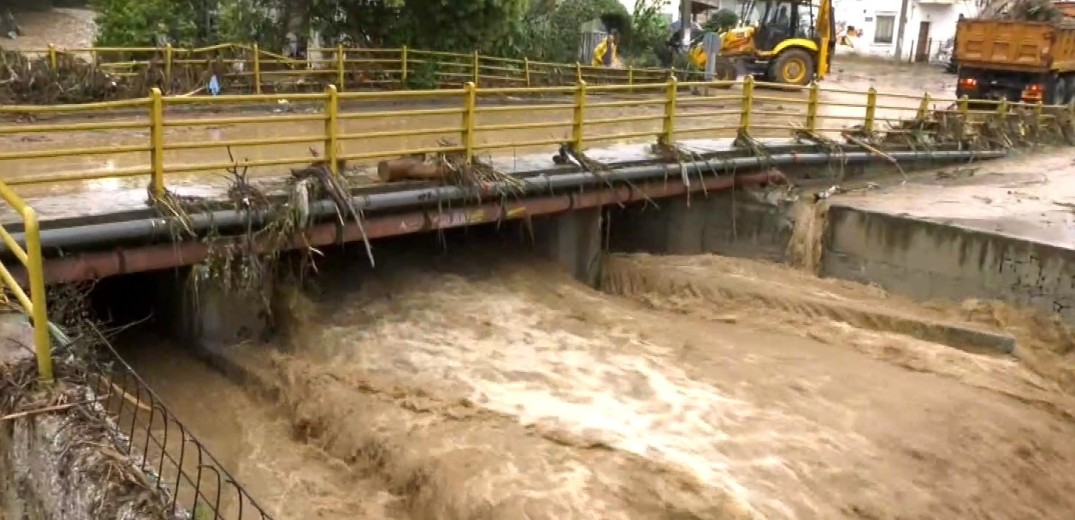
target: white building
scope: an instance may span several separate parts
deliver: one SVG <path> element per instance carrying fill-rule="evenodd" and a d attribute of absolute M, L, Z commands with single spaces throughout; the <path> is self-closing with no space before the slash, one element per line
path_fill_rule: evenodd
<path fill-rule="evenodd" d="M 939 48 L 955 36 L 956 26 L 960 16 L 972 17 L 977 14 L 974 0 L 834 0 L 834 11 L 839 33 L 848 26 L 861 31 L 861 36 L 854 40 L 854 48 L 841 51 L 918 61 L 925 61 L 938 52 Z"/>

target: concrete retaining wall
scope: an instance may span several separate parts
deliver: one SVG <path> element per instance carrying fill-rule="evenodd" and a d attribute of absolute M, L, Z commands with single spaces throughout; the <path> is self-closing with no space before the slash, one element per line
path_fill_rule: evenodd
<path fill-rule="evenodd" d="M 957 224 L 944 224 L 835 205 L 830 208 L 821 269 L 821 275 L 868 283 L 875 283 L 889 291 L 919 300 L 941 300 L 960 301 L 970 298 L 999 300 L 1017 306 L 1034 308 L 1049 314 L 1058 314 L 1069 323 L 1075 323 L 1075 252 L 1022 239 L 968 229 Z"/>

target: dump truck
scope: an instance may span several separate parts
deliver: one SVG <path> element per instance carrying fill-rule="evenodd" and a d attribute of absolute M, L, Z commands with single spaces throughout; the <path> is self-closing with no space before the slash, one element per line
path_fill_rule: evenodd
<path fill-rule="evenodd" d="M 972 99 L 989 99 L 1051 104 L 1071 104 L 1075 95 L 1075 18 L 1065 17 L 1061 19 L 1043 22 L 1008 19 L 964 19 L 958 22 L 955 49 L 955 60 L 959 64 L 957 94 Z"/>

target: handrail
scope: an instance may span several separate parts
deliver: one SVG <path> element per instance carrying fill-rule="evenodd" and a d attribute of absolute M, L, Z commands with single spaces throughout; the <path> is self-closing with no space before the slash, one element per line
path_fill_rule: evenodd
<path fill-rule="evenodd" d="M 792 90 L 776 89 L 759 96 L 757 90 L 768 84 L 752 80 L 679 82 L 674 76 L 662 82 L 627 85 L 592 85 L 583 79 L 570 86 L 509 87 L 479 87 L 471 80 L 458 89 L 338 92 L 332 83 L 319 93 L 202 96 L 167 96 L 155 87 L 147 98 L 113 102 L 50 106 L 0 106 L 0 114 L 47 116 L 96 116 L 103 112 L 134 107 L 136 116 L 115 120 L 94 117 L 94 122 L 42 123 L 0 125 L 0 140 L 16 134 L 44 135 L 72 133 L 99 139 L 103 132 L 123 132 L 126 143 L 114 138 L 106 144 L 37 149 L 31 144 L 0 148 L 0 163 L 19 160 L 21 168 L 26 162 L 49 161 L 47 172 L 9 177 L 6 186 L 148 175 L 153 194 L 164 195 L 168 175 L 218 171 L 227 168 L 260 168 L 299 164 L 311 160 L 298 150 L 280 157 L 248 159 L 230 154 L 232 148 L 248 149 L 269 145 L 285 146 L 322 143 L 317 153 L 335 166 L 339 160 L 384 159 L 436 150 L 439 136 L 458 142 L 468 160 L 480 152 L 518 147 L 534 147 L 552 137 L 521 136 L 492 143 L 481 139 L 505 131 L 563 131 L 561 141 L 577 145 L 660 135 L 669 144 L 676 134 L 722 136 L 756 132 L 792 136 L 799 132 L 841 132 L 834 125 L 858 126 L 868 133 L 879 131 L 880 124 L 905 119 L 922 119 L 938 107 L 930 95 L 909 99 L 905 107 L 884 99 L 895 97 L 872 88 L 862 93 L 824 88 L 816 83 Z M 217 127 L 268 124 L 290 124 L 293 134 L 282 138 L 241 135 L 182 139 L 182 135 Z M 105 171 L 54 172 L 54 161 L 63 158 L 106 156 L 131 159 Z M 188 112 L 193 108 L 280 105 L 305 106 L 304 110 L 273 110 L 282 114 L 199 117 Z M 1002 103 L 984 114 L 1005 117 L 1016 115 L 1015 109 L 1025 110 L 1043 123 L 1055 117 L 1044 111 L 1073 111 L 1071 107 Z M 959 99 L 954 109 L 973 129 L 983 111 L 971 110 L 969 99 Z M 371 127 L 376 122 L 407 119 L 424 123 L 388 129 Z M 533 116 L 522 122 L 497 120 L 524 111 Z M 429 103 L 433 106 L 391 107 L 390 102 Z M 197 158 L 217 156 L 213 161 L 183 162 L 182 155 Z M 652 131 L 626 127 L 653 121 Z M 857 95 L 863 100 L 855 104 L 835 97 Z M 392 137 L 404 147 L 377 146 Z M 535 99 L 519 104 L 502 101 L 506 97 Z"/>
<path fill-rule="evenodd" d="M 25 248 L 18 244 L 4 227 L 0 224 L 0 236 L 16 258 L 24 267 L 28 276 L 29 294 L 21 287 L 6 265 L 0 264 L 0 286 L 4 291 L 13 294 L 25 313 L 29 316 L 32 322 L 34 348 L 38 366 L 39 379 L 46 384 L 53 382 L 53 369 L 47 311 L 47 305 L 40 235 L 40 228 L 36 212 L 28 205 L 6 184 L 0 181 L 0 197 L 22 217 Z"/>
<path fill-rule="evenodd" d="M 119 76 L 128 76 L 135 69 L 157 66 L 163 68 L 165 88 L 173 85 L 174 71 L 182 65 L 202 65 L 215 60 L 242 70 L 233 70 L 224 75 L 230 79 L 240 78 L 247 81 L 244 92 L 263 93 L 267 87 L 281 85 L 265 78 L 285 71 L 290 75 L 299 72 L 317 77 L 330 77 L 341 93 L 360 86 L 392 84 L 405 88 L 425 73 L 423 66 L 433 67 L 432 77 L 426 78 L 435 85 L 457 85 L 470 81 L 477 86 L 508 83 L 512 86 L 564 85 L 583 80 L 593 83 L 630 84 L 661 81 L 670 76 L 702 77 L 702 70 L 629 66 L 623 69 L 612 69 L 580 63 L 555 63 L 526 59 L 516 59 L 482 55 L 478 52 L 466 53 L 425 50 L 406 47 L 394 48 L 321 47 L 308 49 L 308 58 L 299 60 L 268 51 L 255 44 L 225 43 L 201 48 L 183 48 L 167 45 L 160 47 L 99 47 L 65 48 L 54 45 L 41 49 L 29 49 L 18 52 L 30 55 L 48 55 L 49 66 L 59 71 L 60 56 L 66 54 L 90 54 L 93 62 Z M 352 78 L 350 72 L 383 73 L 387 79 Z M 131 54 L 155 54 L 153 59 L 130 59 Z M 239 58 L 223 59 L 221 52 L 231 52 Z M 284 71 L 268 70 L 269 66 L 284 67 Z"/>

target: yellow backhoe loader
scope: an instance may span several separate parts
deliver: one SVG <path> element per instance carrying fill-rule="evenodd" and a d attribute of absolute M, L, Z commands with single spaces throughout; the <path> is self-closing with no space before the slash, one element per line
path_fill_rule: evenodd
<path fill-rule="evenodd" d="M 823 79 L 830 70 L 832 56 L 835 49 L 835 22 L 832 15 L 832 0 L 748 0 L 742 3 L 738 26 L 719 35 L 721 45 L 718 56 L 720 61 L 715 68 L 718 79 L 735 79 L 740 74 L 752 74 L 765 81 L 804 86 L 815 79 Z M 707 52 L 699 39 L 689 50 L 690 61 L 702 70 L 706 68 Z"/>

